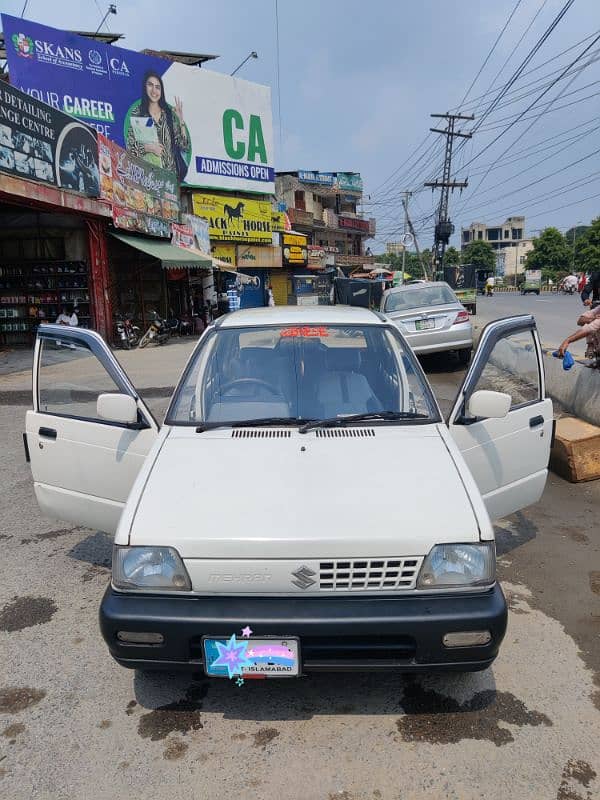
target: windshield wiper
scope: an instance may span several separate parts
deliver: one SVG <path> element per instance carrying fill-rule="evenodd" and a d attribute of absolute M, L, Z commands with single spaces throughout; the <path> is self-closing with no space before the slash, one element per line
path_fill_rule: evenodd
<path fill-rule="evenodd" d="M 229 428 L 280 425 L 302 425 L 308 422 L 305 418 L 285 417 L 266 417 L 241 421 L 225 422 L 206 422 L 196 427 L 196 433 L 201 433 L 205 431 L 220 428 Z"/>
<path fill-rule="evenodd" d="M 340 416 L 318 420 L 311 420 L 307 422 L 299 427 L 299 433 L 305 433 L 316 428 L 342 426 L 347 423 L 372 420 L 381 420 L 390 421 L 406 419 L 428 418 L 427 414 L 409 411 L 409 412 L 384 411 L 382 412 L 370 412 Z"/>

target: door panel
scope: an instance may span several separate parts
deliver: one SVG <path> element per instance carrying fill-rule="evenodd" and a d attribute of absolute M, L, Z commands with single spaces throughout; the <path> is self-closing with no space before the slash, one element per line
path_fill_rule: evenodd
<path fill-rule="evenodd" d="M 94 332 L 48 325 L 40 327 L 34 355 L 34 409 L 26 414 L 26 428 L 35 491 L 41 510 L 45 515 L 110 532 L 114 532 L 131 487 L 157 435 L 157 425 L 102 339 Z M 138 408 L 138 423 L 127 425 L 100 420 L 96 413 L 96 396 L 107 391 L 124 393 L 134 397 Z"/>
<path fill-rule="evenodd" d="M 552 402 L 544 397 L 545 391 L 542 358 L 533 317 L 526 316 L 492 323 L 484 329 L 476 355 L 468 372 L 450 417 L 449 428 L 477 484 L 492 520 L 507 515 L 539 500 L 545 486 L 553 425 Z M 506 392 L 512 396 L 512 406 L 505 418 L 498 419 L 473 419 L 469 417 L 468 402 L 471 394 L 481 388 Z"/>

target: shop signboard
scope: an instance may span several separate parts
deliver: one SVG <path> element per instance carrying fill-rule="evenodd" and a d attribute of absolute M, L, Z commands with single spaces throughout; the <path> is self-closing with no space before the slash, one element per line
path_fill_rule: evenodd
<path fill-rule="evenodd" d="M 98 133 L 98 142 L 100 182 L 100 199 L 112 204 L 113 210 L 113 221 L 116 227 L 152 235 L 167 237 L 171 236 L 170 223 L 179 219 L 179 195 L 177 179 L 175 173 L 164 170 L 132 155 L 114 142 Z"/>
<path fill-rule="evenodd" d="M 176 171 L 180 181 L 191 186 L 274 194 L 274 162 L 271 99 L 271 88 L 226 75 L 121 48 L 23 19 L 1 14 L 11 82 L 16 87 L 55 108 L 87 122 L 108 138 L 161 167 Z M 157 101 L 162 110 L 157 124 L 147 105 Z"/>
<path fill-rule="evenodd" d="M 0 80 L 0 171 L 31 180 L 78 192 L 93 197 L 99 195 L 98 162 L 98 150 L 95 130 L 5 83 Z"/>
<path fill-rule="evenodd" d="M 291 227 L 287 213 L 284 211 L 272 211 L 272 232 L 282 232 L 290 229 Z"/>
<path fill-rule="evenodd" d="M 230 196 L 220 196 L 196 192 L 193 196 L 193 208 L 194 214 L 208 221 L 210 239 L 218 241 L 245 241 L 251 243 L 272 244 L 272 209 L 271 202 Z"/>
<path fill-rule="evenodd" d="M 338 172 L 336 175 L 336 179 L 335 186 L 341 191 L 349 191 L 362 193 L 363 189 L 362 179 L 360 173 L 344 173 Z"/>
<path fill-rule="evenodd" d="M 282 265 L 282 251 L 280 247 L 274 247 L 247 245 L 238 245 L 236 263 L 239 268 L 280 268 Z"/>
<path fill-rule="evenodd" d="M 298 180 L 301 182 L 333 187 L 335 183 L 335 174 L 330 172 L 324 172 L 300 170 L 298 173 Z"/>
<path fill-rule="evenodd" d="M 369 231 L 369 222 L 366 220 L 350 217 L 338 216 L 338 224 L 339 228 L 355 230 L 368 233 Z"/>
<path fill-rule="evenodd" d="M 188 226 L 192 229 L 194 235 L 195 241 L 194 247 L 203 253 L 210 254 L 211 250 L 208 224 L 206 220 L 193 214 L 181 214 L 182 223 Z"/>
<path fill-rule="evenodd" d="M 281 233 L 282 241 L 282 252 L 283 258 L 282 262 L 284 267 L 306 267 L 308 263 L 308 258 L 307 237 L 296 233 Z"/>
<path fill-rule="evenodd" d="M 211 251 L 211 255 L 215 258 L 223 262 L 233 265 L 236 263 L 236 246 L 232 244 L 220 244 L 212 246 Z"/>
<path fill-rule="evenodd" d="M 194 233 L 190 225 L 176 223 L 171 223 L 171 243 L 175 246 L 189 250 L 195 249 L 195 240 Z"/>

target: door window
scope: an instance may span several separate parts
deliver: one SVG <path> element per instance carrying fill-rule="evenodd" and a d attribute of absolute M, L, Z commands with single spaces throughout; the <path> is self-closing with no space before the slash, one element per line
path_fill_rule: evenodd
<path fill-rule="evenodd" d="M 39 412 L 96 421 L 107 422 L 98 417 L 96 407 L 98 396 L 103 393 L 117 393 L 121 390 L 86 344 L 82 342 L 67 343 L 48 339 L 41 339 L 38 378 Z"/>
<path fill-rule="evenodd" d="M 541 391 L 538 361 L 534 338 L 531 330 L 509 334 L 498 340 L 494 346 L 476 383 L 473 387 L 472 392 L 484 389 L 508 393 L 512 398 L 511 409 L 533 402 L 541 400 Z"/>

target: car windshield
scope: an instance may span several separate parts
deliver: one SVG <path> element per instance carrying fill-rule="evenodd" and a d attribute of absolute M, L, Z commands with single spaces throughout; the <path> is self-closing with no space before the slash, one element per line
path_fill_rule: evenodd
<path fill-rule="evenodd" d="M 421 286 L 395 292 L 391 292 L 386 298 L 384 308 L 385 312 L 389 312 L 405 310 L 429 306 L 436 306 L 450 304 L 458 302 L 450 287 L 443 285 L 437 285 L 435 286 Z"/>
<path fill-rule="evenodd" d="M 208 426 L 226 423 L 238 424 L 260 420 L 274 424 L 300 424 L 307 421 L 329 420 L 359 414 L 377 415 L 387 413 L 385 422 L 401 424 L 438 420 L 438 413 L 428 385 L 414 356 L 394 328 L 381 325 L 359 326 L 310 325 L 216 328 L 206 337 L 195 353 L 178 386 L 166 419 L 167 424 Z M 359 420 L 347 420 L 348 424 L 355 424 Z"/>

